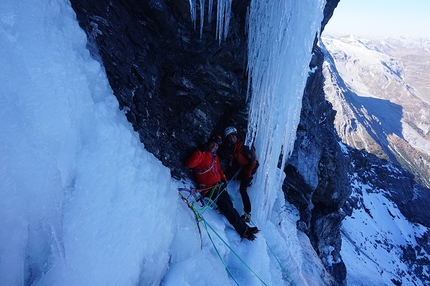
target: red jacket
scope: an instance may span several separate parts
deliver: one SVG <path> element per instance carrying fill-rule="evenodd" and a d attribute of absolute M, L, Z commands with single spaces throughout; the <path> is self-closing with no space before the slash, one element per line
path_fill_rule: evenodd
<path fill-rule="evenodd" d="M 193 169 L 196 179 L 200 186 L 201 187 L 208 187 L 213 186 L 219 182 L 226 179 L 223 171 L 220 165 L 219 160 L 217 155 L 213 155 L 210 151 L 204 151 L 196 150 L 192 155 L 186 162 L 187 167 Z"/>
<path fill-rule="evenodd" d="M 238 166 L 243 167 L 242 171 L 250 178 L 255 172 L 254 170 L 256 167 L 258 162 L 256 156 L 256 152 L 254 147 L 245 146 L 243 142 L 244 138 L 244 134 L 237 134 L 237 141 L 234 145 L 232 144 L 229 146 L 232 152 L 233 157 Z"/>

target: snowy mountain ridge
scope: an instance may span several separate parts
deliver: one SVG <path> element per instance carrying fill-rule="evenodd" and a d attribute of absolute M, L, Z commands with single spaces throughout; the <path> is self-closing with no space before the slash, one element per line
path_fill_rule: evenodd
<path fill-rule="evenodd" d="M 413 173 L 418 181 L 425 186 L 430 187 L 430 75 L 430 43 L 428 39 L 414 40 L 409 40 L 401 38 L 382 40 L 366 40 L 351 35 L 338 38 L 323 38 L 324 46 L 327 51 L 327 60 L 324 66 L 326 77 L 325 91 L 327 99 L 332 103 L 337 113 L 335 121 L 336 129 L 343 142 L 358 149 L 365 149 L 369 152 L 400 165 Z"/>
<path fill-rule="evenodd" d="M 429 233 L 428 229 L 430 218 L 426 215 L 428 207 L 419 201 L 428 201 L 429 195 L 428 189 L 412 182 L 413 175 L 400 168 L 400 163 L 412 172 L 424 185 L 428 183 L 428 156 L 430 148 L 428 139 L 428 92 L 430 85 L 426 72 L 429 68 L 428 40 L 418 40 L 396 39 L 372 41 L 350 35 L 336 39 L 323 37 L 321 45 L 325 55 L 323 66 L 325 96 L 336 111 L 334 123 L 337 132 L 342 139 L 342 148 L 347 155 L 350 166 L 348 173 L 352 191 L 347 203 L 343 209 L 347 214 L 341 225 L 342 241 L 342 256 L 348 270 L 348 282 L 352 285 L 387 285 L 387 280 L 396 285 L 420 285 L 428 282 L 429 247 Z M 366 152 L 373 153 L 394 163 L 384 163 Z M 361 282 L 362 278 L 356 273 L 366 273 L 366 283 Z M 407 272 L 414 273 L 410 278 L 404 278 Z M 346 144 L 357 149 L 346 148 Z"/>

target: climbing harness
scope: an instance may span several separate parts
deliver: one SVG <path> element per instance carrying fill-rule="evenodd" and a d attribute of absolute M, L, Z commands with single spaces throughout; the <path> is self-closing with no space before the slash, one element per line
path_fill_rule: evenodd
<path fill-rule="evenodd" d="M 207 209 L 212 209 L 216 208 L 216 202 L 218 198 L 221 194 L 226 188 L 225 188 L 220 192 L 218 194 L 213 200 L 212 197 L 216 190 L 220 188 L 223 184 L 218 184 L 214 186 L 202 189 L 193 189 L 179 188 L 178 193 L 181 198 L 193 212 L 199 233 L 200 237 L 201 245 L 202 250 L 202 235 L 200 226 L 199 222 L 201 222 L 203 218 L 202 215 Z M 206 198 L 199 193 L 206 190 L 211 190 L 208 201 L 207 205 L 204 200 Z M 195 202 L 201 202 L 201 210 L 199 211 L 194 207 Z M 188 193 L 188 195 L 184 196 L 184 192 Z"/>

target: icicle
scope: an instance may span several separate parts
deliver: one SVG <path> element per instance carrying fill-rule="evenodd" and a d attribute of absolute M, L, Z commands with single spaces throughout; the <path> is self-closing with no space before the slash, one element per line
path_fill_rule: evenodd
<path fill-rule="evenodd" d="M 216 28 L 216 37 L 220 44 L 222 40 L 225 40 L 228 34 L 228 30 L 231 14 L 231 10 L 232 0 L 218 0 L 217 5 Z M 204 24 L 206 3 L 206 0 L 199 0 L 200 16 L 200 36 L 202 39 Z M 196 29 L 197 15 L 197 0 L 189 0 L 190 8 L 190 13 L 193 24 L 194 31 Z M 207 22 L 211 24 L 212 18 L 212 14 L 213 0 L 208 0 L 208 13 Z"/>
<path fill-rule="evenodd" d="M 227 0 L 227 1 L 224 7 L 225 9 L 223 15 L 224 13 L 224 19 L 223 28 L 224 26 L 223 33 L 223 40 L 226 40 L 228 33 L 229 24 L 231 16 L 231 8 L 232 0 Z"/>
<path fill-rule="evenodd" d="M 231 14 L 231 8 L 232 0 L 218 0 L 217 11 L 216 36 L 220 44 L 222 42 L 221 41 L 226 39 L 228 32 L 228 28 L 230 20 Z"/>
<path fill-rule="evenodd" d="M 208 7 L 209 5 L 208 10 L 208 23 L 211 23 L 212 21 L 212 14 L 213 4 L 213 0 L 209 0 Z"/>
<path fill-rule="evenodd" d="M 223 0 L 219 0 L 218 2 L 217 9 L 216 28 L 216 37 L 220 42 L 220 23 L 222 22 L 221 19 L 221 11 L 223 7 L 224 2 Z"/>
<path fill-rule="evenodd" d="M 200 0 L 200 38 L 202 38 L 203 32 L 204 23 L 205 13 L 205 0 Z"/>
<path fill-rule="evenodd" d="M 196 27 L 196 22 L 197 18 L 196 13 L 196 0 L 189 0 L 190 7 L 190 11 L 191 19 L 193 23 L 193 28 L 195 31 Z"/>

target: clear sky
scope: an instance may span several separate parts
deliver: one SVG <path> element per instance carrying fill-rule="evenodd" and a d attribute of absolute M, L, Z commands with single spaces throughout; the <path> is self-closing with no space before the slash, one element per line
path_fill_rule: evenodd
<path fill-rule="evenodd" d="M 381 38 L 386 37 L 401 36 L 409 38 L 416 38 L 421 37 L 430 38 L 430 0 L 341 0 L 335 10 L 333 15 L 326 27 L 323 34 L 337 36 L 351 34 L 371 38 Z"/>

